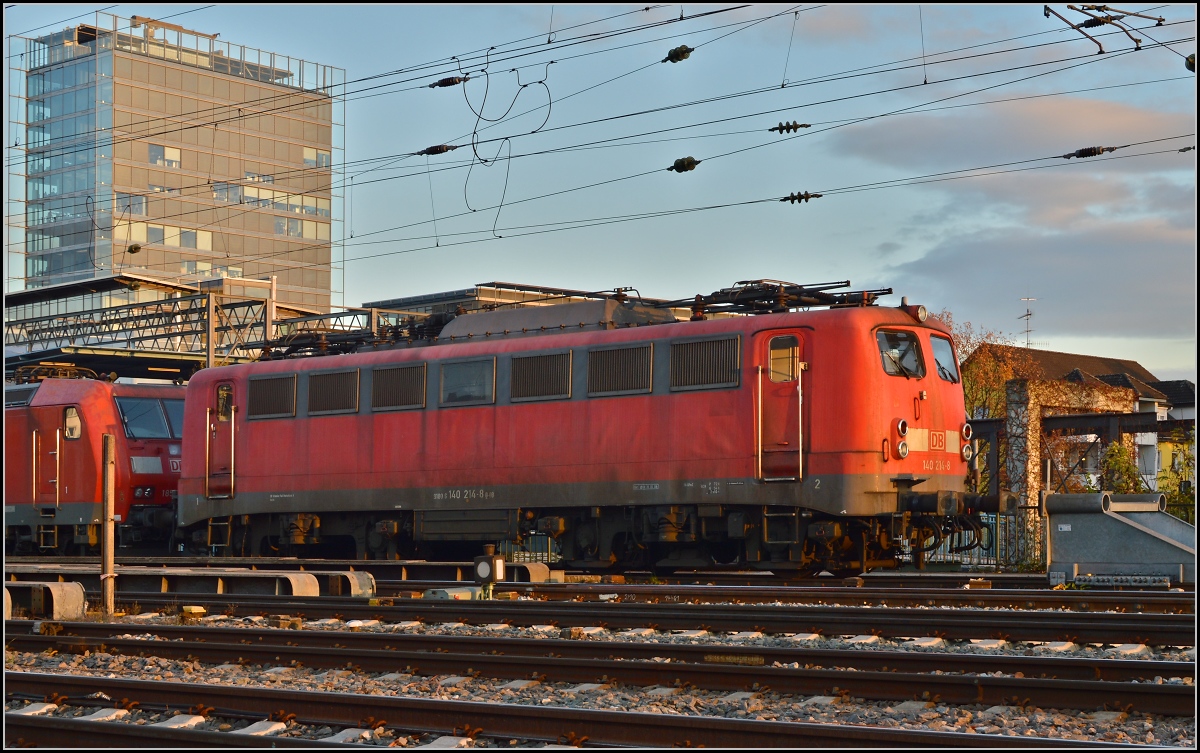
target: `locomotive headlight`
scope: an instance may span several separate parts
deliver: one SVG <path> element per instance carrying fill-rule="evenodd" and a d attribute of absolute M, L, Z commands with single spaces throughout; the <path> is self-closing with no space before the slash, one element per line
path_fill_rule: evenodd
<path fill-rule="evenodd" d="M 141 498 L 142 494 L 142 488 L 140 487 L 136 487 L 134 493 L 134 497 L 137 498 Z"/>
<path fill-rule="evenodd" d="M 906 458 L 909 453 L 909 449 L 908 445 L 906 441 L 900 441 L 897 446 L 897 453 L 901 459 Z"/>
<path fill-rule="evenodd" d="M 897 421 L 896 430 L 899 436 L 903 437 L 907 435 L 908 429 L 908 425 L 906 420 L 902 419 Z"/>
<path fill-rule="evenodd" d="M 973 435 L 973 429 L 969 423 L 964 423 L 961 429 L 961 435 L 964 441 L 970 441 Z"/>
<path fill-rule="evenodd" d="M 969 443 L 962 446 L 961 454 L 964 460 L 969 462 L 973 458 L 974 452 L 972 447 Z"/>

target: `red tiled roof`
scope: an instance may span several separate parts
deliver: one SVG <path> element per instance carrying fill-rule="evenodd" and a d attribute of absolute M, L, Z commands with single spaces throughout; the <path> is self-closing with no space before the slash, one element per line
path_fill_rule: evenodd
<path fill-rule="evenodd" d="M 1066 353 L 1003 345 L 989 344 L 984 346 L 999 354 L 1011 351 L 1015 354 L 1019 352 L 1029 359 L 1041 369 L 1045 378 L 1054 380 L 1066 379 L 1071 372 L 1078 370 L 1087 376 L 1098 375 L 1124 374 L 1135 378 L 1148 385 L 1159 381 L 1155 376 L 1135 361 L 1115 358 Z"/>

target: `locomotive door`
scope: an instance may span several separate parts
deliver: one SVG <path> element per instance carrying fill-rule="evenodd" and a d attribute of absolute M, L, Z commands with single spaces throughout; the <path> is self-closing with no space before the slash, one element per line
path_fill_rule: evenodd
<path fill-rule="evenodd" d="M 222 382 L 214 385 L 207 410 L 206 455 L 206 498 L 230 498 L 234 496 L 235 409 L 233 398 L 233 384 L 229 382 Z"/>
<path fill-rule="evenodd" d="M 32 428 L 30 439 L 32 452 L 33 505 L 52 505 L 57 506 L 59 502 L 59 472 L 62 466 L 61 459 L 63 441 L 60 420 L 62 409 L 57 407 L 36 407 L 30 409 Z"/>
<path fill-rule="evenodd" d="M 803 475 L 802 457 L 803 443 L 803 392 L 801 388 L 801 375 L 808 365 L 802 360 L 803 348 L 803 335 L 796 331 L 773 331 L 760 335 L 756 345 L 757 365 L 758 453 L 758 478 L 768 482 L 799 482 Z"/>

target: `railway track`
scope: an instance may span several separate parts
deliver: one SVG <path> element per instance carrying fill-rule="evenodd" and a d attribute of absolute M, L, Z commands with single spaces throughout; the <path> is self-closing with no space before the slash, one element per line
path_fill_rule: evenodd
<path fill-rule="evenodd" d="M 1000 705 L 1015 697 L 1027 704 L 1086 710 L 1119 705 L 1147 713 L 1178 716 L 1194 714 L 1194 689 L 1191 685 L 1155 684 L 1153 677 L 1194 677 L 1194 664 L 1180 662 L 1040 657 L 964 656 L 959 654 L 627 643 L 612 641 L 434 636 L 333 631 L 173 626 L 139 626 L 139 638 L 126 637 L 130 626 L 95 623 L 64 623 L 43 635 L 19 631 L 28 624 L 6 623 L 7 646 L 12 650 L 40 652 L 52 649 L 63 655 L 93 652 L 198 660 L 215 664 L 231 663 L 269 665 L 287 659 L 315 669 L 353 666 L 364 672 L 392 672 L 404 667 L 413 674 L 432 675 L 479 672 L 491 678 L 527 679 L 532 672 L 552 682 L 615 682 L 643 686 L 682 684 L 710 690 L 743 691 L 762 683 L 781 693 L 812 695 L 847 693 L 870 700 L 905 701 L 918 692 L 946 703 Z"/>
<path fill-rule="evenodd" d="M 568 706 L 438 700 L 425 698 L 304 691 L 9 671 L 4 674 L 7 697 L 39 699 L 56 694 L 86 705 L 95 694 L 137 703 L 141 709 L 181 709 L 205 707 L 210 715 L 260 719 L 283 712 L 304 723 L 359 729 L 365 720 L 387 720 L 387 725 L 404 730 L 408 724 L 422 730 L 454 735 L 466 724 L 476 736 L 551 741 L 582 741 L 601 746 L 846 747 L 898 746 L 915 747 L 1112 747 L 1097 742 L 954 732 L 938 732 L 870 726 L 750 720 L 700 715 L 657 714 L 577 708 Z M 72 719 L 5 716 L 5 743 L 14 744 L 19 736 L 25 744 L 76 746 L 82 741 L 134 744 L 170 742 L 200 746 L 246 746 L 242 735 L 227 735 L 228 742 L 217 737 L 223 733 L 178 731 L 162 738 L 120 729 L 129 725 L 107 722 L 90 723 Z M 294 737 L 287 745 L 330 745 L 319 741 L 296 741 Z"/>
<path fill-rule="evenodd" d="M 622 602 L 662 603 L 773 603 L 860 606 L 986 608 L 994 609 L 1041 610 L 1050 609 L 1089 612 L 1109 611 L 1139 613 L 1195 614 L 1195 594 L 1171 592 L 1082 591 L 1015 589 L 973 589 L 889 587 L 727 586 L 640 584 L 536 584 L 502 583 L 495 586 L 496 593 L 507 592 L 551 600 L 612 601 L 614 594 Z M 444 581 L 409 582 L 403 581 L 377 581 L 377 594 L 382 597 L 408 595 L 420 588 L 445 588 L 460 584 Z"/>
<path fill-rule="evenodd" d="M 608 603 L 524 600 L 470 601 L 414 599 L 347 599 L 331 597 L 306 598 L 224 594 L 175 594 L 122 592 L 121 601 L 148 610 L 191 604 L 205 606 L 209 612 L 245 616 L 263 613 L 379 620 L 394 622 L 413 620 L 483 624 L 506 622 L 519 626 L 554 624 L 613 628 L 701 629 L 731 632 L 752 630 L 767 633 L 807 632 L 828 635 L 874 634 L 887 638 L 934 636 L 950 639 L 1001 639 L 1009 641 L 1067 641 L 1077 643 L 1141 643 L 1153 646 L 1195 646 L 1195 614 L 1088 613 L 992 609 L 931 609 L 813 605 Z"/>
<path fill-rule="evenodd" d="M 151 556 L 118 556 L 116 565 L 151 567 L 235 567 L 268 570 L 349 570 L 369 572 L 379 581 L 472 581 L 472 562 L 458 562 L 371 560 L 333 560 L 266 557 L 183 557 L 165 554 Z M 616 575 L 590 576 L 579 573 L 567 573 L 566 577 L 604 578 L 606 582 L 641 584 L 738 586 L 837 588 L 843 586 L 843 579 L 832 577 L 802 577 L 785 572 L 757 571 L 753 572 L 718 570 L 714 571 L 682 571 L 667 575 L 655 575 L 645 572 L 628 572 Z M 1049 583 L 1046 574 L 1026 573 L 970 573 L 959 571 L 874 571 L 862 577 L 865 586 L 875 588 L 961 588 L 972 580 L 987 579 L 995 588 L 1014 589 L 1048 589 Z M 70 556 L 17 555 L 5 558 L 11 565 L 99 565 L 99 558 L 94 556 Z M 1124 592 L 1151 592 L 1165 590 L 1158 586 L 1137 587 L 1121 586 Z M 556 570 L 560 565 L 549 565 Z"/>

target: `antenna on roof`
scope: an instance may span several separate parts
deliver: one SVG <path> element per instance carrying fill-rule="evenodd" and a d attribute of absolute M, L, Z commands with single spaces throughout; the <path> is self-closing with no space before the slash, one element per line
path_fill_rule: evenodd
<path fill-rule="evenodd" d="M 1033 313 L 1028 307 L 1028 306 L 1024 315 L 1018 317 L 1018 319 L 1023 319 L 1027 322 L 1024 331 L 1026 340 L 1025 347 L 1030 348 L 1031 344 L 1030 335 L 1033 331 L 1030 326 Z M 1028 297 L 1024 297 L 1019 300 L 1027 302 L 1035 301 L 1039 299 Z"/>

